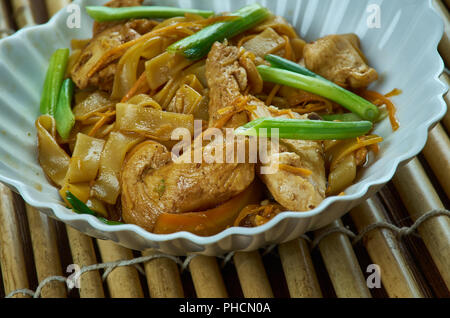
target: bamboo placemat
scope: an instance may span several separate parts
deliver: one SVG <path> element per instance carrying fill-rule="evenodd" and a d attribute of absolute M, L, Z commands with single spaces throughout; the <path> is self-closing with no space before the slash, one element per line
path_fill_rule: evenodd
<path fill-rule="evenodd" d="M 221 298 L 234 297 L 259 298 L 354 297 L 369 298 L 450 297 L 450 219 L 443 209 L 449 207 L 450 185 L 450 112 L 441 123 L 431 130 L 428 143 L 421 154 L 399 169 L 394 179 L 375 196 L 326 228 L 304 236 L 291 242 L 250 253 L 230 253 L 223 258 L 203 257 L 174 258 L 150 251 L 142 254 L 121 247 L 111 242 L 92 239 L 61 223 L 50 219 L 24 203 L 21 198 L 0 183 L 0 298 L 10 295 L 14 297 L 73 298 L 139 298 L 143 297 L 160 298 Z M 0 37 L 4 37 L 21 28 L 42 23 L 71 1 L 65 0 L 0 0 Z M 118 268 L 108 267 L 86 272 L 81 277 L 81 289 L 71 289 L 66 287 L 67 267 L 74 263 L 82 267 L 115 261 Z M 450 4 L 450 0 L 436 0 L 435 5 L 445 21 L 446 31 L 439 49 L 447 65 L 450 65 L 450 16 L 446 6 Z M 381 270 L 382 288 L 369 288 L 374 270 L 370 264 L 377 264 Z M 443 74 L 441 79 L 450 84 L 449 75 Z M 446 95 L 446 101 L 450 106 L 450 95 Z"/>

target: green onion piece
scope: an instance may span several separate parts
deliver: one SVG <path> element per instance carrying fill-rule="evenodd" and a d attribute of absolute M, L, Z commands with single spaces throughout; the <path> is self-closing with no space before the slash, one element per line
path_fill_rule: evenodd
<path fill-rule="evenodd" d="M 178 53 L 191 60 L 197 60 L 202 58 L 207 55 L 213 45 L 217 41 L 221 41 L 227 38 L 229 39 L 255 26 L 270 16 L 270 12 L 265 8 L 256 3 L 245 7 L 231 14 L 231 16 L 236 16 L 237 18 L 229 21 L 221 22 L 206 27 L 200 31 L 169 46 L 168 51 L 174 53 Z"/>
<path fill-rule="evenodd" d="M 377 106 L 349 91 L 344 89 L 329 81 L 318 78 L 307 76 L 290 71 L 282 69 L 261 65 L 257 67 L 264 81 L 266 81 L 299 89 L 321 96 L 336 102 L 352 112 L 358 115 L 365 120 L 375 122 L 380 117 L 380 111 Z"/>
<path fill-rule="evenodd" d="M 55 113 L 56 128 L 59 134 L 63 140 L 68 140 L 70 133 L 73 128 L 75 124 L 75 117 L 73 113 L 71 108 L 75 85 L 73 81 L 69 78 L 64 81 L 60 91 L 59 98 Z"/>
<path fill-rule="evenodd" d="M 353 113 L 345 113 L 341 114 L 318 114 L 326 121 L 339 121 L 346 122 L 359 121 L 363 121 L 363 119 L 359 116 Z M 380 122 L 388 117 L 389 114 L 386 108 L 380 108 L 380 114 L 379 118 L 374 122 L 376 123 Z"/>
<path fill-rule="evenodd" d="M 322 119 L 326 121 L 335 121 L 348 122 L 363 121 L 363 119 L 359 116 L 353 113 L 346 113 L 342 114 L 321 114 Z"/>
<path fill-rule="evenodd" d="M 298 64 L 289 60 L 283 58 L 279 56 L 271 54 L 265 56 L 265 58 L 272 66 L 273 67 L 282 69 L 294 72 L 295 73 L 301 74 L 303 75 L 321 79 L 326 80 L 326 79 L 317 74 Z"/>
<path fill-rule="evenodd" d="M 54 116 L 57 104 L 60 91 L 65 75 L 70 52 L 70 49 L 59 49 L 55 51 L 50 60 L 44 84 L 43 93 L 41 99 L 40 108 L 40 112 L 45 115 L 49 115 Z"/>
<path fill-rule="evenodd" d="M 214 15 L 214 11 L 190 9 L 186 9 L 161 6 L 143 6 L 125 7 L 115 8 L 100 6 L 89 6 L 85 8 L 87 12 L 96 22 L 105 22 L 122 20 L 133 19 L 156 18 L 164 18 L 164 19 L 183 16 L 187 13 L 194 14 L 207 18 Z"/>
<path fill-rule="evenodd" d="M 355 138 L 365 135 L 373 128 L 373 124 L 369 121 L 349 122 L 334 122 L 294 119 L 270 118 L 260 118 L 236 129 L 234 134 L 258 137 L 266 137 L 268 138 L 275 137 L 272 133 L 272 129 L 278 129 L 278 137 L 281 139 L 304 140 L 338 140 Z"/>
<path fill-rule="evenodd" d="M 66 198 L 67 200 L 72 206 L 73 211 L 79 214 L 83 214 L 90 215 L 97 217 L 100 221 L 108 225 L 123 225 L 123 223 L 115 221 L 111 221 L 106 219 L 103 217 L 98 216 L 98 214 L 90 209 L 87 205 L 80 200 L 74 195 L 70 192 L 68 192 L 70 191 L 66 192 Z"/>

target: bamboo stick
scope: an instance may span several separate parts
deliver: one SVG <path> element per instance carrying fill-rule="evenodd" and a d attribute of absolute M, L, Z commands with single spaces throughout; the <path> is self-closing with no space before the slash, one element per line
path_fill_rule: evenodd
<path fill-rule="evenodd" d="M 422 153 L 423 153 L 427 161 L 448 197 L 450 197 L 450 140 L 443 128 L 439 123 L 435 128 L 430 131 L 427 143 Z"/>
<path fill-rule="evenodd" d="M 447 9 L 450 9 L 450 0 L 445 0 L 445 3 L 447 7 Z"/>
<path fill-rule="evenodd" d="M 26 209 L 32 243 L 37 275 L 39 282 L 51 276 L 62 276 L 62 271 L 56 237 L 56 230 L 54 221 L 48 218 L 32 207 L 26 205 Z M 18 27 L 21 28 L 34 25 L 35 22 L 29 1 L 23 0 L 12 0 L 12 5 L 14 18 Z M 43 288 L 41 295 L 44 298 L 62 298 L 67 296 L 65 284 L 58 282 L 52 282 Z"/>
<path fill-rule="evenodd" d="M 304 239 L 299 239 L 279 245 L 278 249 L 287 283 L 291 298 L 323 298 L 311 257 L 308 244 Z"/>
<path fill-rule="evenodd" d="M 120 267 L 112 271 L 107 278 L 107 283 L 111 298 L 143 298 L 143 292 L 139 277 L 139 274 L 135 268 L 131 267 Z M 132 259 L 133 255 L 132 251 L 116 244 L 111 241 L 96 240 L 97 242 L 103 263 Z"/>
<path fill-rule="evenodd" d="M 213 257 L 201 256 L 200 255 L 193 258 L 190 263 L 189 267 L 193 281 L 196 292 L 198 298 L 227 298 L 228 294 L 218 265 L 217 263 L 217 259 Z"/>
<path fill-rule="evenodd" d="M 69 0 L 47 0 L 45 1 L 48 14 L 51 17 L 63 8 L 68 5 L 71 1 Z"/>
<path fill-rule="evenodd" d="M 447 112 L 441 122 L 445 127 L 448 133 L 449 131 L 450 133 L 450 90 L 444 97 L 447 104 L 448 109 Z M 445 73 L 443 73 L 440 78 L 440 79 L 446 83 L 449 88 L 450 86 L 450 77 Z"/>
<path fill-rule="evenodd" d="M 23 246 L 18 222 L 13 201 L 13 194 L 7 187 L 0 183 L 0 266 L 2 273 L 3 283 L 6 295 L 7 295 L 16 290 L 29 288 L 29 284 L 26 269 Z M 25 296 L 23 295 L 17 295 L 17 298 Z"/>
<path fill-rule="evenodd" d="M 418 159 L 414 158 L 411 162 L 399 169 L 393 180 L 395 186 L 412 219 L 415 221 L 421 216 L 430 211 L 436 209 L 443 209 L 444 207 L 438 195 L 432 185 Z M 418 231 L 435 263 L 447 287 L 450 288 L 450 218 L 443 216 L 430 219 L 422 224 L 418 229 Z"/>
<path fill-rule="evenodd" d="M 66 229 L 74 263 L 82 267 L 95 264 L 97 261 L 93 243 L 91 238 L 66 225 Z M 101 278 L 99 272 L 87 272 L 80 279 L 80 288 L 79 292 L 81 298 L 103 298 L 105 297 Z M 46 4 L 48 15 L 51 17 L 65 6 L 69 4 L 71 0 L 46 0 Z"/>
<path fill-rule="evenodd" d="M 20 233 L 20 229 L 15 209 L 12 191 L 4 185 L 0 183 L 0 266 L 2 273 L 3 283 L 5 294 L 7 295 L 16 290 L 29 288 L 29 283 L 27 275 L 24 253 L 24 249 Z M 13 32 L 8 15 L 5 1 L 0 1 L 0 38 L 6 37 Z M 18 298 L 27 296 L 19 294 L 14 297 Z"/>
<path fill-rule="evenodd" d="M 41 282 L 45 279 L 52 276 L 61 276 L 63 275 L 57 243 L 56 227 L 54 221 L 27 204 L 26 209 L 31 237 L 34 257 L 38 281 Z M 65 284 L 61 282 L 52 282 L 43 288 L 41 294 L 43 298 L 63 298 L 67 297 L 66 288 Z"/>
<path fill-rule="evenodd" d="M 29 0 L 11 0 L 13 11 L 14 20 L 15 20 L 17 25 L 19 28 L 23 28 L 35 25 L 35 21 L 33 15 Z"/>
<path fill-rule="evenodd" d="M 444 3 L 440 0 L 434 0 L 434 6 L 437 11 L 441 16 L 443 19 L 445 27 L 445 31 L 442 39 L 440 43 L 438 48 L 443 58 L 447 65 L 450 65 L 450 16 L 449 12 Z"/>
<path fill-rule="evenodd" d="M 14 32 L 8 15 L 8 11 L 6 5 L 6 1 L 2 0 L 0 2 L 0 39 L 5 37 L 8 36 Z"/>
<path fill-rule="evenodd" d="M 325 237 L 319 242 L 319 249 L 336 293 L 339 298 L 370 298 L 371 294 L 368 288 L 363 274 L 349 239 L 345 234 L 336 232 Z M 328 226 L 314 233 L 316 238 L 333 228 L 338 227 L 343 227 L 342 220 L 337 220 Z"/>
<path fill-rule="evenodd" d="M 91 238 L 66 225 L 66 229 L 71 250 L 71 252 L 74 264 L 77 264 L 80 268 L 91 265 L 96 264 L 97 262 L 93 243 Z M 81 298 L 105 298 L 101 277 L 98 271 L 93 272 L 91 271 L 82 275 L 80 279 L 80 288 L 79 292 Z"/>
<path fill-rule="evenodd" d="M 252 252 L 237 252 L 234 256 L 234 261 L 237 272 L 243 293 L 245 298 L 273 298 L 274 296 L 260 255 L 258 251 Z"/>
<path fill-rule="evenodd" d="M 384 229 L 377 229 L 368 233 L 366 237 L 363 239 L 364 245 L 373 262 L 379 266 L 381 270 L 381 280 L 390 298 L 421 298 L 425 297 L 423 292 L 402 252 L 402 248 L 391 231 Z M 381 203 L 378 197 L 376 196 L 368 200 L 351 211 L 350 214 L 357 229 L 360 232 L 372 224 L 389 221 L 386 217 Z"/>
<path fill-rule="evenodd" d="M 167 258 L 155 258 L 145 264 L 145 269 L 150 295 L 153 298 L 184 298 L 184 293 L 179 272 L 178 266 L 174 261 Z M 157 251 L 151 250 L 143 252 L 143 256 L 149 256 L 159 254 Z"/>

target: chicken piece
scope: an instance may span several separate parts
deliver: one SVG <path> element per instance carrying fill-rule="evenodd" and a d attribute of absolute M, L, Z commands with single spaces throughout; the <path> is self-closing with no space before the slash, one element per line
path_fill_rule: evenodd
<path fill-rule="evenodd" d="M 210 127 L 214 127 L 222 117 L 218 112 L 222 109 L 228 107 L 235 107 L 238 100 L 244 96 L 240 93 L 246 89 L 248 84 L 246 71 L 239 63 L 240 55 L 244 52 L 235 47 L 226 45 L 216 42 L 212 48 L 208 56 L 206 64 L 206 73 L 209 89 L 210 87 L 210 102 L 209 106 L 210 122 Z M 236 128 L 245 124 L 248 122 L 248 116 L 243 112 L 234 115 L 230 120 L 225 127 Z"/>
<path fill-rule="evenodd" d="M 192 162 L 189 153 L 182 155 L 177 162 L 171 162 L 171 153 L 163 146 L 152 141 L 141 144 L 129 154 L 123 167 L 122 176 L 122 211 L 125 222 L 138 225 L 151 232 L 160 213 L 176 213 L 203 211 L 220 205 L 241 193 L 250 186 L 255 178 L 254 164 L 224 163 L 182 163 L 186 162 Z M 233 141 L 222 145 L 224 149 L 224 155 L 238 143 Z M 214 147 L 214 142 L 206 147 Z"/>
<path fill-rule="evenodd" d="M 317 207 L 325 197 L 326 183 L 322 143 L 313 141 L 282 140 L 280 150 L 271 154 L 272 146 L 269 142 L 267 163 L 262 165 L 262 169 L 277 163 L 279 158 L 279 163 L 309 170 L 313 173 L 306 178 L 274 167 L 275 173 L 260 176 L 276 200 L 286 208 L 293 211 L 307 211 Z M 218 110 L 234 105 L 236 100 L 243 99 L 239 83 L 239 81 L 246 81 L 241 78 L 236 78 L 235 74 L 241 75 L 245 70 L 238 64 L 239 50 L 235 47 L 217 43 L 213 47 L 207 59 L 207 74 L 211 100 L 210 107 L 210 113 L 213 117 L 213 124 L 221 117 L 217 114 Z M 274 117 L 274 115 L 263 102 L 254 97 L 249 97 L 248 104 L 252 107 L 251 120 L 264 117 Z M 228 127 L 237 127 L 235 116 L 228 122 Z M 307 116 L 302 117 L 298 114 L 298 118 L 307 118 Z"/>
<path fill-rule="evenodd" d="M 106 52 L 124 43 L 138 38 L 154 26 L 147 20 L 134 20 L 129 22 L 114 26 L 100 33 L 91 40 L 83 50 L 71 71 L 71 77 L 79 88 L 83 89 L 89 86 L 99 86 L 104 90 L 110 91 L 112 87 L 112 80 L 115 74 L 115 64 L 111 63 L 115 61 L 109 61 L 104 68 L 101 69 L 91 77 L 87 76 L 90 71 L 101 59 Z"/>
<path fill-rule="evenodd" d="M 272 151 L 270 142 L 268 149 L 268 157 L 262 165 L 262 167 L 271 168 L 267 171 L 275 171 L 275 173 L 265 174 L 260 174 L 260 177 L 266 185 L 276 201 L 282 205 L 287 209 L 293 211 L 308 211 L 314 209 L 325 199 L 326 191 L 326 180 L 324 154 L 321 142 L 301 140 L 293 140 L 281 139 L 279 146 L 279 152 Z M 284 118 L 289 118 L 285 115 L 281 116 L 277 116 L 262 102 L 254 98 L 250 103 L 257 108 L 251 114 L 251 120 L 255 120 L 259 118 L 277 117 Z M 280 169 L 277 165 L 285 165 L 308 170 L 312 172 L 308 177 L 295 174 L 291 172 Z M 309 119 L 308 115 L 301 116 L 295 113 L 291 113 L 298 119 Z"/>
<path fill-rule="evenodd" d="M 104 6 L 114 8 L 126 7 L 141 6 L 144 0 L 112 0 L 104 5 Z M 112 22 L 94 22 L 93 31 L 93 36 L 95 36 L 100 33 L 107 29 L 120 24 L 123 23 L 120 21 L 116 21 Z"/>
<path fill-rule="evenodd" d="M 306 67 L 311 70 L 343 87 L 353 89 L 364 88 L 378 79 L 378 74 L 375 69 L 368 66 L 365 57 L 361 51 L 358 37 L 353 34 L 347 34 L 345 35 L 333 35 L 327 36 L 305 46 L 304 51 L 304 56 Z"/>

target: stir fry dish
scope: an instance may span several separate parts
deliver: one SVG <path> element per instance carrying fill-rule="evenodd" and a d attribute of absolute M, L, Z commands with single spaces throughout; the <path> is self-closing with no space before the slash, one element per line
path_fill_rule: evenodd
<path fill-rule="evenodd" d="M 386 95 L 367 89 L 378 80 L 378 74 L 363 54 L 358 37 L 353 34 L 329 35 L 310 43 L 306 42 L 284 18 L 273 14 L 256 3 L 230 13 L 168 7 L 143 6 L 141 0 L 113 0 L 105 6 L 86 7 L 87 13 L 95 20 L 92 39 L 72 39 L 70 48 L 58 49 L 51 58 L 45 80 L 40 107 L 41 116 L 36 121 L 39 161 L 49 180 L 58 187 L 65 205 L 77 213 L 93 215 L 108 225 L 135 224 L 156 235 L 186 231 L 201 236 L 211 236 L 231 227 L 255 227 L 265 224 L 284 211 L 306 212 L 317 208 L 326 197 L 344 195 L 346 189 L 357 181 L 357 173 L 371 162 L 368 158 L 378 155 L 382 138 L 373 133 L 375 126 L 383 120 L 390 120 L 393 131 L 399 129 L 395 107 L 389 98 L 401 92 L 397 89 Z"/>

